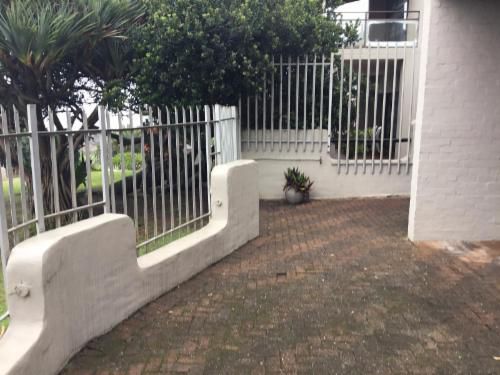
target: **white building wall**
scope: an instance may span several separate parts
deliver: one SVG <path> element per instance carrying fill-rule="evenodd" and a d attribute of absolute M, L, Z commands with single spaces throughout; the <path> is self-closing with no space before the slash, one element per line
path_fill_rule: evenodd
<path fill-rule="evenodd" d="M 298 147 L 296 152 L 294 133 L 291 137 L 290 148 L 287 144 L 287 132 L 282 133 L 283 144 L 280 152 L 279 144 L 275 142 L 273 152 L 269 141 L 266 146 L 264 151 L 260 137 L 259 144 L 255 147 L 255 132 L 250 132 L 250 137 L 243 133 L 242 152 L 242 159 L 256 160 L 258 167 L 258 177 L 259 195 L 261 199 L 284 199 L 283 186 L 285 182 L 284 173 L 289 167 L 297 167 L 315 182 L 309 197 L 313 199 L 348 198 L 353 197 L 371 197 L 397 195 L 409 195 L 411 179 L 411 164 L 406 171 L 406 156 L 400 163 L 401 167 L 398 174 L 397 160 L 393 160 L 390 174 L 388 163 L 384 161 L 381 169 L 379 160 L 375 160 L 373 172 L 372 173 L 371 155 L 367 155 L 366 168 L 365 172 L 363 160 L 359 160 L 357 170 L 354 165 L 354 160 L 350 161 L 348 172 L 345 166 L 345 160 L 342 160 L 342 166 L 339 173 L 337 162 L 327 151 L 326 143 L 320 151 L 320 144 L 315 144 L 313 152 L 311 144 L 307 144 L 305 150 L 302 142 L 303 136 L 302 129 L 298 134 Z M 319 131 L 315 131 L 314 139 L 320 139 Z M 323 130 L 323 139 L 327 139 L 327 130 Z M 312 136 L 309 131 L 307 139 L 311 141 Z M 250 138 L 250 143 L 245 142 Z M 276 134 L 275 140 L 279 138 Z"/>
<path fill-rule="evenodd" d="M 412 240 L 500 240 L 500 38 L 500 1 L 494 0 L 471 1 L 467 0 L 428 0 L 423 13 L 423 46 L 415 144 L 414 165 L 411 190 L 412 194 L 409 221 L 409 235 Z"/>

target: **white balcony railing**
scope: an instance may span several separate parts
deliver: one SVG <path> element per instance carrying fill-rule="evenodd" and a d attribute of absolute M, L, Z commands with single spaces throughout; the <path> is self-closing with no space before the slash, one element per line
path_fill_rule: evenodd
<path fill-rule="evenodd" d="M 361 44 L 366 47 L 371 46 L 410 47 L 416 46 L 418 41 L 419 23 L 419 12 L 412 11 L 410 12 L 341 12 L 336 14 L 337 19 L 345 27 L 349 27 L 357 33 L 358 40 L 355 45 Z"/>

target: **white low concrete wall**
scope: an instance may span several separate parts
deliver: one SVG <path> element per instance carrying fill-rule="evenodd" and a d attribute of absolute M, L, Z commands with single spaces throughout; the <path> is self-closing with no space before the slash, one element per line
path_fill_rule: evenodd
<path fill-rule="evenodd" d="M 57 373 L 74 354 L 91 339 L 105 333 L 140 308 L 230 253 L 259 234 L 259 209 L 257 186 L 257 164 L 251 161 L 239 161 L 216 167 L 212 173 L 212 216 L 209 224 L 200 230 L 149 254 L 136 258 L 134 226 L 130 218 L 123 215 L 107 214 L 42 234 L 22 243 L 13 250 L 7 269 L 8 301 L 11 318 L 10 328 L 0 342 L 0 374 L 40 375 Z"/>
<path fill-rule="evenodd" d="M 298 152 L 292 151 L 288 152 L 282 151 L 242 151 L 242 158 L 255 160 L 258 164 L 259 174 L 259 194 L 261 199 L 280 199 L 284 198 L 283 187 L 285 182 L 284 173 L 288 167 L 297 167 L 310 177 L 314 183 L 311 193 L 311 199 L 318 199 L 383 196 L 398 195 L 409 196 L 411 181 L 411 166 L 407 174 L 404 163 L 399 174 L 397 166 L 392 165 L 392 173 L 388 175 L 388 165 L 384 165 L 382 173 L 380 173 L 380 164 L 375 164 L 375 171 L 372 175 L 371 163 L 367 161 L 366 173 L 363 173 L 363 165 L 358 164 L 358 170 L 356 174 L 354 165 L 350 165 L 348 175 L 343 165 L 340 173 L 324 147 L 323 152 L 319 152 L 318 144 L 315 152 L 302 152 L 302 146 Z"/>

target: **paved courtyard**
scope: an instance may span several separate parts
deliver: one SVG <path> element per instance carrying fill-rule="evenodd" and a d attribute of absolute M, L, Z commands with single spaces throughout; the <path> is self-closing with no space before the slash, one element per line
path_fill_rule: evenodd
<path fill-rule="evenodd" d="M 500 354 L 500 244 L 488 243 L 447 246 L 440 244 L 426 244 L 416 247 L 406 240 L 408 199 L 390 198 L 325 201 L 316 201 L 293 208 L 280 202 L 261 202 L 261 236 L 218 263 L 141 310 L 106 335 L 95 340 L 74 357 L 62 373 L 69 374 L 152 374 L 175 373 L 208 374 L 466 374 L 500 374 Z"/>

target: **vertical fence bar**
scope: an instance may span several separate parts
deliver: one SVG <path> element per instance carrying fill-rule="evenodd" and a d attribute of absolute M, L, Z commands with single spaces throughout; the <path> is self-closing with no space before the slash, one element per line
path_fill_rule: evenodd
<path fill-rule="evenodd" d="M 112 144 L 113 140 L 111 130 L 111 124 L 109 112 L 106 108 L 105 114 L 107 125 L 107 129 L 109 134 L 108 137 L 108 162 L 110 177 L 111 202 L 111 211 L 116 214 L 116 202 L 115 181 L 114 177 L 113 154 L 113 149 Z"/>
<path fill-rule="evenodd" d="M 369 12 L 365 12 L 364 15 L 364 21 L 363 19 L 364 25 L 364 36 L 363 41 L 362 41 L 359 43 L 365 46 L 368 45 L 368 46 L 370 45 L 368 37 L 369 32 L 368 27 Z"/>
<path fill-rule="evenodd" d="M 341 63 L 340 82 L 339 105 L 339 118 L 338 129 L 337 152 L 337 173 L 339 174 L 341 171 L 341 151 L 342 129 L 342 123 L 343 103 L 344 81 L 344 56 L 345 50 L 342 44 L 341 58 L 340 65 Z"/>
<path fill-rule="evenodd" d="M 186 116 L 186 109 L 182 106 L 182 136 L 183 140 L 182 145 L 183 164 L 184 170 L 184 190 L 185 208 L 184 208 L 186 215 L 186 222 L 190 221 L 189 220 L 189 178 L 188 173 L 189 175 L 189 169 L 188 165 L 189 161 L 188 159 L 189 157 L 187 147 L 188 147 L 187 138 L 187 124 L 188 120 Z"/>
<path fill-rule="evenodd" d="M 14 176 L 12 162 L 11 150 L 10 143 L 10 138 L 4 139 L 5 162 L 8 184 L 9 198 L 11 217 L 12 226 L 14 227 L 18 225 L 17 216 L 17 207 L 15 194 L 14 189 Z M 2 126 L 2 131 L 5 135 L 9 133 L 7 121 L 7 113 L 4 107 L 2 105 L 0 108 L 1 112 Z M 17 233 L 14 233 L 14 245 L 18 243 L 19 239 Z M 3 185 L 1 187 L 3 190 Z"/>
<path fill-rule="evenodd" d="M 10 253 L 10 245 L 8 233 L 7 218 L 7 212 L 5 203 L 5 199 L 3 191 L 3 179 L 1 171 L 0 174 L 0 252 L 2 267 L 3 277 L 4 281 L 4 285 L 6 285 L 6 269 L 7 263 Z"/>
<path fill-rule="evenodd" d="M 17 154 L 18 166 L 19 170 L 20 188 L 21 202 L 22 218 L 24 223 L 28 221 L 28 217 L 27 198 L 25 180 L 26 182 L 24 165 L 23 158 L 22 145 L 19 137 L 16 137 Z M 15 130 L 16 134 L 21 132 L 20 123 L 19 113 L 16 107 L 13 105 L 14 121 Z M 29 231 L 26 227 L 24 230 L 24 236 L 25 240 L 29 235 Z"/>
<path fill-rule="evenodd" d="M 111 205 L 111 212 L 116 213 L 116 202 L 115 181 L 114 177 L 113 154 L 113 142 L 111 124 L 109 112 L 106 108 L 105 113 L 107 127 L 107 136 L 108 148 L 107 161 L 108 169 L 105 173 L 109 173 Z"/>
<path fill-rule="evenodd" d="M 398 49 L 394 48 L 393 70 L 392 89 L 391 117 L 390 130 L 389 147 L 389 151 L 388 160 L 389 166 L 388 173 L 391 174 L 392 166 L 393 137 L 395 116 L 396 115 L 395 110 L 396 87 L 397 73 L 397 53 Z"/>
<path fill-rule="evenodd" d="M 307 97 L 308 75 L 308 55 L 305 55 L 304 66 L 304 87 L 303 94 L 304 92 L 303 105 L 303 150 L 305 153 L 306 149 L 307 127 Z"/>
<path fill-rule="evenodd" d="M 159 136 L 159 144 L 160 166 L 160 179 L 161 201 L 161 206 L 162 228 L 163 234 L 166 230 L 166 208 L 165 189 L 164 166 L 164 141 L 163 130 L 162 113 L 160 107 L 157 111 L 158 116 L 159 132 L 158 130 Z"/>
<path fill-rule="evenodd" d="M 258 151 L 259 147 L 258 142 L 258 121 L 259 117 L 258 112 L 258 96 L 256 93 L 255 98 L 255 108 L 254 106 L 255 114 L 254 124 L 255 136 L 255 151 Z M 219 134 L 217 132 L 218 126 L 218 122 L 214 123 L 214 128 L 215 134 Z M 214 119 L 217 114 L 218 113 L 214 112 Z M 218 154 L 217 153 L 216 158 L 218 158 Z M 217 150 L 217 143 L 216 145 L 215 144 Z"/>
<path fill-rule="evenodd" d="M 407 152 L 406 169 L 406 173 L 409 174 L 409 169 L 411 154 L 411 140 L 413 116 L 413 106 L 415 86 L 415 79 L 416 71 L 417 67 L 415 63 L 415 42 L 412 48 L 412 74 L 410 92 L 410 106 L 409 113 L 408 118 L 409 116 L 408 131 Z"/>
<path fill-rule="evenodd" d="M 196 118 L 197 126 L 196 124 L 197 136 L 197 146 L 198 158 L 197 156 L 198 164 L 198 185 L 199 205 L 199 210 L 200 216 L 203 215 L 203 204 L 202 181 L 202 159 L 201 136 L 200 112 L 198 105 L 196 108 Z"/>
<path fill-rule="evenodd" d="M 182 212 L 181 191 L 181 187 L 180 164 L 180 157 L 179 155 L 180 149 L 179 145 L 180 141 L 179 127 L 175 125 L 176 148 L 176 176 L 177 198 L 178 222 L 180 225 L 182 222 Z M 178 108 L 175 106 L 175 124 L 179 124 Z"/>
<path fill-rule="evenodd" d="M 358 154 L 359 144 L 358 146 L 359 138 L 359 129 L 360 113 L 361 95 L 362 65 L 362 44 L 360 44 L 358 51 L 359 54 L 358 59 L 358 67 L 357 86 L 356 91 L 357 89 L 356 102 L 356 116 L 355 137 L 354 166 L 354 173 L 357 174 L 358 168 Z"/>
<path fill-rule="evenodd" d="M 246 146 L 247 144 L 246 150 L 249 151 L 250 151 L 250 98 L 251 97 L 247 96 L 246 105 L 247 111 L 246 109 L 247 120 L 247 124 L 246 131 L 247 129 L 246 140 Z"/>
<path fill-rule="evenodd" d="M 324 87 L 325 65 L 325 57 L 326 56 L 322 55 L 321 76 L 320 89 L 321 93 L 320 100 L 320 109 L 319 130 L 319 148 L 320 152 L 322 152 L 323 144 L 323 131 L 324 99 Z"/>
<path fill-rule="evenodd" d="M 156 187 L 156 159 L 155 134 L 155 128 L 150 126 L 149 131 L 151 145 L 150 145 L 152 181 L 151 185 L 152 193 L 153 217 L 153 222 L 154 226 L 153 231 L 155 237 L 157 236 L 158 232 L 157 204 Z M 154 120 L 153 115 L 152 108 L 150 105 L 148 108 L 149 125 L 154 127 Z"/>
<path fill-rule="evenodd" d="M 221 120 L 226 117 L 225 115 L 225 107 L 218 105 L 214 106 L 216 115 L 218 120 L 215 125 L 216 129 L 216 144 L 217 154 L 218 158 L 217 165 L 223 164 L 227 162 L 230 156 L 228 152 L 228 144 L 230 144 L 229 134 L 227 134 L 227 121 Z M 262 141 L 262 148 L 264 149 L 265 145 Z"/>
<path fill-rule="evenodd" d="M 209 106 L 205 106 L 204 110 L 205 114 L 205 122 L 206 120 L 205 131 L 206 132 L 205 139 L 206 137 L 205 143 L 207 159 L 206 165 L 207 175 L 207 192 L 208 212 L 211 212 L 211 177 L 210 175 L 212 167 L 211 150 L 210 141 L 211 143 L 211 134 L 210 123 L 211 119 Z"/>
<path fill-rule="evenodd" d="M 84 132 L 84 139 L 85 165 L 87 180 L 86 188 L 87 192 L 87 204 L 90 205 L 93 203 L 92 190 L 91 166 L 90 153 L 90 144 L 89 146 L 90 137 L 88 131 L 88 121 L 87 116 L 84 110 L 82 108 L 82 124 Z M 91 206 L 88 211 L 90 217 L 93 217 L 93 209 Z"/>
<path fill-rule="evenodd" d="M 295 93 L 296 97 L 295 102 L 295 152 L 298 152 L 298 142 L 299 110 L 299 101 L 300 79 L 300 57 L 297 57 L 296 68 L 296 82 Z"/>
<path fill-rule="evenodd" d="M 291 133 L 291 121 L 290 117 L 291 113 L 291 56 L 289 56 L 288 59 L 288 83 L 287 90 L 288 90 L 287 94 L 288 94 L 287 98 L 288 102 L 287 109 L 287 149 L 288 153 L 290 151 Z"/>
<path fill-rule="evenodd" d="M 235 160 L 234 149 L 234 138 L 235 140 L 234 132 L 235 126 L 233 126 L 233 122 L 234 122 L 232 114 L 232 107 L 222 107 L 223 116 L 221 116 L 223 120 L 222 121 L 223 126 L 221 128 L 222 130 L 221 135 L 224 146 L 223 151 L 224 153 L 223 158 L 225 163 Z M 266 143 L 264 146 L 267 147 Z"/>
<path fill-rule="evenodd" d="M 227 158 L 226 162 L 236 160 L 236 155 L 234 146 L 236 142 L 235 141 L 236 137 L 235 136 L 235 128 L 236 130 L 235 121 L 235 117 L 233 116 L 232 109 L 235 107 L 229 107 L 225 109 L 227 121 L 226 119 L 224 128 L 227 133 L 226 137 L 229 142 L 227 145 Z"/>
<path fill-rule="evenodd" d="M 131 144 L 131 149 L 132 171 L 132 179 L 133 201 L 133 208 L 134 222 L 136 234 L 138 234 L 138 223 L 139 219 L 138 212 L 138 207 L 137 184 L 136 162 L 135 145 L 135 130 L 133 124 L 133 115 L 131 110 L 129 109 L 128 113 L 129 119 L 129 127 L 131 130 L 131 138 L 130 136 Z"/>
<path fill-rule="evenodd" d="M 236 138 L 237 142 L 236 149 L 236 154 L 238 159 L 241 159 L 242 139 L 242 102 L 241 95 L 238 99 L 238 103 L 237 124 L 236 132 L 237 136 Z M 196 116 L 197 120 L 195 121 L 199 122 L 199 110 L 197 106 L 196 109 Z M 197 130 L 199 130 L 200 124 L 196 125 Z"/>
<path fill-rule="evenodd" d="M 349 89 L 348 96 L 348 117 L 347 122 L 346 143 L 346 174 L 348 174 L 349 170 L 350 136 L 351 115 L 352 103 L 352 89 L 353 67 L 353 61 L 352 48 L 349 54 L 350 55 L 349 64 L 349 80 L 348 91 Z"/>
<path fill-rule="evenodd" d="M 272 65 L 273 69 L 271 75 L 271 121 L 270 125 L 271 129 L 271 151 L 274 151 L 274 123 L 275 101 L 275 62 L 274 57 L 273 55 L 272 61 Z"/>
<path fill-rule="evenodd" d="M 73 134 L 69 133 L 68 136 L 68 151 L 69 155 L 70 175 L 70 180 L 71 200 L 72 208 L 77 208 L 76 189 L 75 162 L 75 158 L 74 141 Z M 70 114 L 68 110 L 65 111 L 66 114 L 67 128 L 68 132 L 72 130 L 72 123 Z M 77 220 L 77 214 L 75 211 L 72 216 L 75 223 Z"/>
<path fill-rule="evenodd" d="M 107 129 L 106 122 L 105 109 L 103 106 L 99 106 L 98 109 L 99 120 L 101 128 L 100 137 L 100 147 L 101 169 L 102 186 L 102 190 L 104 205 L 104 213 L 108 213 L 111 212 L 110 203 L 110 191 L 108 175 L 108 168 L 107 164 L 108 160 L 108 153 L 107 148 L 108 144 L 107 139 Z"/>
<path fill-rule="evenodd" d="M 32 175 L 33 195 L 35 214 L 37 221 L 37 233 L 41 233 L 45 231 L 45 223 L 43 199 L 43 190 L 41 179 L 41 171 L 39 147 L 38 122 L 36 105 L 30 104 L 27 106 L 28 126 L 30 133 L 31 131 L 30 144 L 30 150 Z"/>
<path fill-rule="evenodd" d="M 5 204 L 5 199 L 3 191 L 3 178 L 0 172 L 0 233 L 0 251 L 4 284 L 6 286 L 6 269 L 7 263 L 10 253 L 10 245 L 8 236 L 7 217 L 7 212 Z"/>
<path fill-rule="evenodd" d="M 216 165 L 219 165 L 223 163 L 223 146 L 222 127 L 223 125 L 221 121 L 221 106 L 217 105 L 213 107 L 214 131 L 215 145 L 215 155 Z M 258 134 L 258 130 L 256 128 L 256 134 Z M 256 144 L 257 149 L 259 144 Z M 256 114 L 257 116 L 257 111 Z"/>
<path fill-rule="evenodd" d="M 52 183 L 53 189 L 54 209 L 55 213 L 60 213 L 59 188 L 59 180 L 57 160 L 56 149 L 56 136 L 51 134 L 50 133 L 54 132 L 55 128 L 53 115 L 53 111 L 49 107 L 49 129 L 50 139 L 49 139 L 51 159 Z M 61 219 L 59 215 L 55 218 L 56 227 L 61 227 Z"/>
<path fill-rule="evenodd" d="M 313 69 L 312 88 L 312 103 L 311 124 L 311 129 L 312 135 L 311 140 L 312 146 L 311 151 L 314 152 L 315 148 L 315 110 L 316 88 L 316 80 L 317 60 L 317 56 L 315 53 L 314 55 Z"/>
<path fill-rule="evenodd" d="M 123 138 L 123 131 L 120 131 L 123 129 L 122 116 L 121 111 L 118 114 L 118 125 L 120 130 L 119 133 L 119 143 L 120 155 L 121 175 L 122 197 L 123 212 L 126 216 L 128 214 L 127 199 L 126 183 L 125 174 L 125 158 L 124 156 L 125 152 Z"/>
<path fill-rule="evenodd" d="M 374 109 L 373 113 L 372 146 L 372 158 L 371 162 L 372 170 L 372 174 L 374 174 L 375 168 L 375 161 L 376 139 L 377 124 L 378 96 L 378 92 L 380 60 L 380 47 L 377 42 L 377 47 L 376 70 L 375 84 L 374 95 Z"/>
<path fill-rule="evenodd" d="M 266 128 L 267 108 L 267 74 L 268 73 L 264 72 L 263 93 L 262 100 L 263 98 L 263 123 L 262 121 L 263 126 L 262 130 L 262 134 L 263 148 L 262 146 L 263 151 L 266 151 L 267 144 L 266 133 Z"/>
<path fill-rule="evenodd" d="M 190 125 L 190 138 L 191 170 L 191 188 L 192 208 L 193 218 L 194 220 L 197 216 L 196 193 L 195 163 L 195 137 L 193 125 Z M 192 107 L 189 107 L 190 119 L 191 123 L 195 122 L 194 119 L 194 115 Z M 195 229 L 197 224 L 195 221 L 194 225 Z"/>
<path fill-rule="evenodd" d="M 385 52 L 385 57 L 384 80 L 383 92 L 382 115 L 381 133 L 380 150 L 380 167 L 379 172 L 382 173 L 383 169 L 383 155 L 385 139 L 385 126 L 386 104 L 387 89 L 388 67 L 389 57 L 388 48 L 388 44 L 386 44 Z"/>
<path fill-rule="evenodd" d="M 279 105 L 279 145 L 280 153 L 282 150 L 282 133 L 283 127 L 282 129 L 283 123 L 283 58 L 281 54 L 280 56 L 280 84 Z"/>
<path fill-rule="evenodd" d="M 141 157 L 142 161 L 141 165 L 142 173 L 142 183 L 143 205 L 143 219 L 145 239 L 149 238 L 148 225 L 148 207 L 147 200 L 148 202 L 147 195 L 147 166 L 145 154 L 145 133 L 146 129 L 144 126 L 142 109 L 140 106 L 139 111 L 139 119 L 141 136 L 140 140 L 141 144 Z"/>
<path fill-rule="evenodd" d="M 331 144 L 332 119 L 333 97 L 333 67 L 334 55 L 335 54 L 331 53 L 330 58 L 330 63 L 329 82 L 328 111 L 328 126 L 327 137 L 328 141 L 327 146 L 327 150 L 328 154 L 330 152 Z"/>
<path fill-rule="evenodd" d="M 405 78 L 406 70 L 406 42 L 403 48 L 402 70 L 399 83 L 401 88 L 401 94 L 399 100 L 400 105 L 398 109 L 399 113 L 397 123 L 398 123 L 397 128 L 398 132 L 398 152 L 397 150 L 398 158 L 397 163 L 398 175 L 401 171 L 401 149 L 403 126 L 403 112 L 405 96 L 406 76 Z"/>
<path fill-rule="evenodd" d="M 238 129 L 237 124 L 237 112 L 236 107 L 232 106 L 229 110 L 231 119 L 228 124 L 229 126 L 229 130 L 231 131 L 233 142 L 233 157 L 232 161 L 238 160 L 239 158 L 238 146 L 239 140 L 237 129 Z M 231 126 L 231 122 L 232 123 L 236 124 L 236 126 Z"/>
<path fill-rule="evenodd" d="M 166 112 L 167 116 L 166 120 L 167 122 L 167 134 L 168 156 L 168 169 L 169 187 L 170 221 L 170 225 L 171 235 L 173 235 L 173 229 L 175 225 L 174 205 L 173 196 L 173 181 L 172 158 L 172 133 L 170 125 L 170 112 L 168 108 L 166 108 Z"/>
<path fill-rule="evenodd" d="M 370 90 L 371 68 L 371 46 L 369 43 L 368 48 L 367 68 L 366 83 L 365 102 L 364 123 L 364 129 L 363 152 L 363 174 L 366 174 L 366 159 L 367 143 L 368 129 L 369 131 L 368 124 L 369 98 Z"/>

